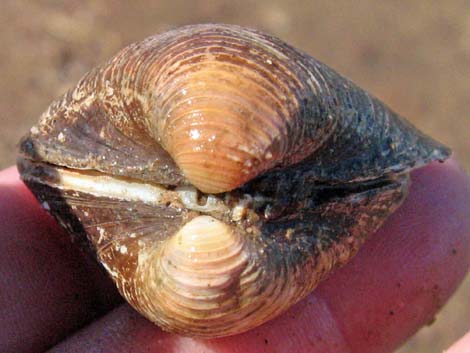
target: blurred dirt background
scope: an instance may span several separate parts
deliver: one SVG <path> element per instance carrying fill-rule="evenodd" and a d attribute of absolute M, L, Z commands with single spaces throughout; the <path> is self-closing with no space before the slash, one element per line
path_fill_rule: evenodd
<path fill-rule="evenodd" d="M 0 147 L 0 169 L 14 164 L 17 140 L 28 130 L 51 101 L 70 87 L 89 69 L 113 55 L 121 47 L 150 35 L 183 24 L 207 22 L 221 22 L 245 25 L 271 32 L 316 57 L 376 95 L 423 130 L 452 147 L 466 169 L 470 169 L 470 4 L 469 0 L 427 1 L 348 1 L 344 0 L 298 1 L 294 2 L 270 0 L 253 1 L 179 0 L 164 1 L 150 0 L 121 1 L 105 0 L 64 1 L 0 0 L 0 7 Z M 423 329 L 397 352 L 440 352 L 454 340 L 470 329 L 469 316 L 470 281 L 469 278 L 438 316 L 435 323 Z"/>

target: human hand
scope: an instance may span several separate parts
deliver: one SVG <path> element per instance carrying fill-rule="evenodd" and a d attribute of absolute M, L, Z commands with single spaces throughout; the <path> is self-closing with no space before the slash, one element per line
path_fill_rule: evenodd
<path fill-rule="evenodd" d="M 470 263 L 470 181 L 452 160 L 442 164 L 435 164 L 414 172 L 409 196 L 403 205 L 365 245 L 351 262 L 324 282 L 309 296 L 278 318 L 244 334 L 215 340 L 201 340 L 165 333 L 136 313 L 127 304 L 119 305 L 121 301 L 112 284 L 95 263 L 90 263 L 70 242 L 70 238 L 39 206 L 32 195 L 18 178 L 16 169 L 11 168 L 0 173 L 0 352 L 40 352 L 58 343 L 51 352 L 303 352 L 375 352 L 391 352 L 419 328 L 430 321 L 467 273 Z M 453 348 L 448 352 L 461 353 L 470 348 L 468 343 L 459 343 L 463 348 Z M 78 333 L 71 335 L 76 329 L 83 327 Z"/>

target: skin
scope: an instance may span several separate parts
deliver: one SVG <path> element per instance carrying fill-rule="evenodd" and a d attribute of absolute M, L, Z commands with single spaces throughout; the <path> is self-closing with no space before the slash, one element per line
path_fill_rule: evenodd
<path fill-rule="evenodd" d="M 51 352 L 280 352 L 391 352 L 424 325 L 431 321 L 465 276 L 470 265 L 470 178 L 451 160 L 443 164 L 435 163 L 413 173 L 409 196 L 403 205 L 366 244 L 352 261 L 325 281 L 309 296 L 277 319 L 241 335 L 215 340 L 198 340 L 165 333 L 138 315 L 128 306 L 122 303 L 113 286 L 98 266 L 81 255 L 68 236 L 40 207 L 32 195 L 19 179 L 15 167 L 0 172 L 0 307 L 0 352 L 41 352 L 51 347 Z M 462 353 L 470 348 L 470 336 L 467 335 L 447 352 Z"/>

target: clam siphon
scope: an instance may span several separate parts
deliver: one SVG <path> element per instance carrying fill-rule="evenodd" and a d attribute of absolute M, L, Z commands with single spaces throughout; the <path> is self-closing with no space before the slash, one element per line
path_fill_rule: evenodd
<path fill-rule="evenodd" d="M 125 299 L 140 313 L 166 330 L 186 335 L 210 338 L 235 334 L 257 326 L 280 314 L 311 292 L 317 284 L 335 269 L 350 260 L 364 242 L 400 204 L 406 195 L 409 171 L 436 160 L 443 161 L 450 155 L 450 150 L 423 134 L 374 97 L 317 60 L 268 34 L 236 26 L 207 24 L 182 27 L 127 46 L 109 61 L 86 74 L 74 88 L 50 105 L 38 122 L 21 141 L 18 165 L 22 178 L 43 206 L 73 235 L 88 242 Z"/>

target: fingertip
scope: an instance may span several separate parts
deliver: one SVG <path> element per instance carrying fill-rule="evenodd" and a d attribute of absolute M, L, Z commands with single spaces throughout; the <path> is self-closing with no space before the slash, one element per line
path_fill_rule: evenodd
<path fill-rule="evenodd" d="M 339 270 L 317 290 L 317 294 L 322 296 L 327 302 L 353 352 L 390 352 L 422 326 L 430 322 L 455 290 L 468 272 L 470 247 L 469 236 L 470 192 L 468 187 L 469 179 L 454 160 L 442 164 L 435 163 L 413 173 L 408 197 L 400 208 L 388 219 L 384 225 L 364 246 L 350 264 Z"/>
<path fill-rule="evenodd" d="M 0 171 L 0 268 L 0 307 L 0 352 L 30 352 L 43 350 L 62 339 L 68 334 L 106 310 L 116 302 L 115 288 L 108 285 L 108 280 L 91 261 L 87 261 L 72 243 L 69 235 L 59 227 L 52 217 L 45 212 L 21 180 L 15 167 Z"/>
<path fill-rule="evenodd" d="M 444 353 L 466 353 L 470 351 L 470 330 L 468 333 L 464 335 L 461 339 L 452 345 L 449 349 L 444 351 Z"/>
<path fill-rule="evenodd" d="M 19 181 L 19 176 L 18 171 L 16 166 L 11 166 L 5 169 L 1 170 L 0 171 L 0 180 L 2 181 L 2 185 L 4 183 L 15 183 Z"/>

